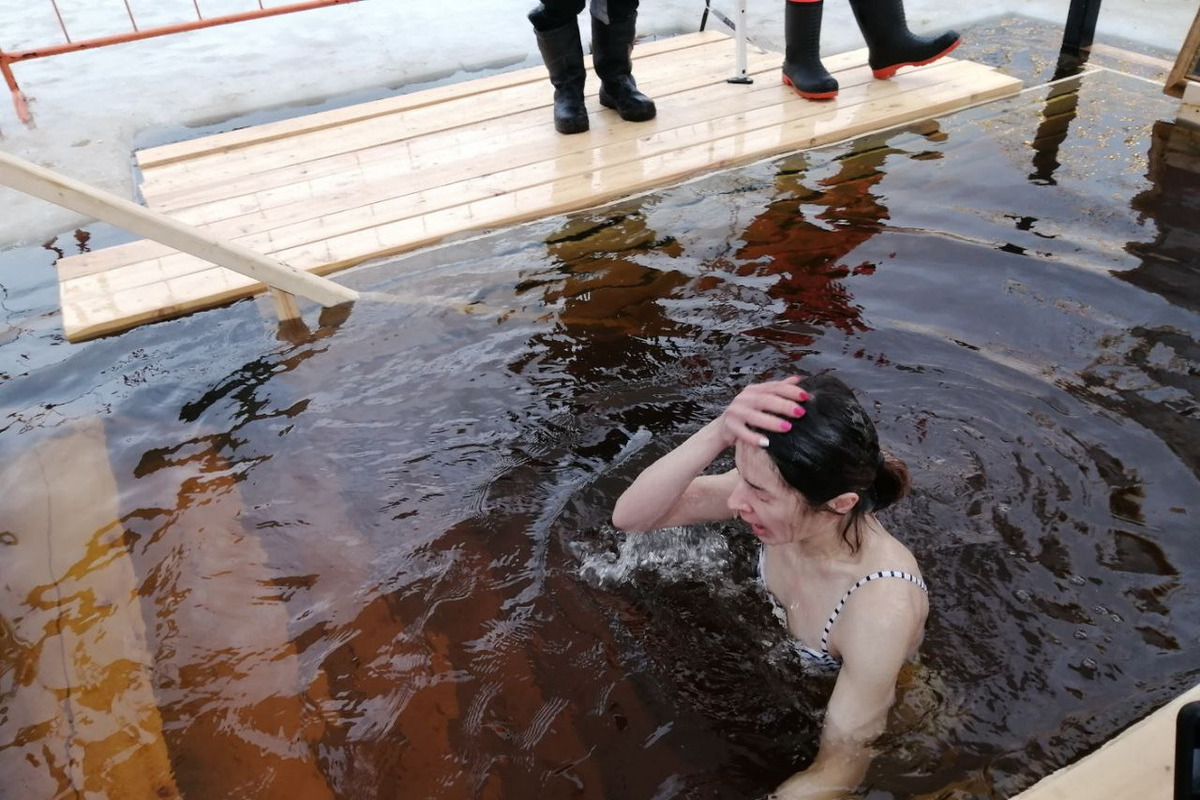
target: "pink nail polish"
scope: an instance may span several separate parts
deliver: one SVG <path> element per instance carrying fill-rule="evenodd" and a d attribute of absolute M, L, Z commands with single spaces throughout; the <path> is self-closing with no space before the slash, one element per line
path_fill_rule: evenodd
<path fill-rule="evenodd" d="M 804 416 L 805 411 L 802 407 L 796 406 L 792 412 L 793 416 L 800 417 Z"/>
<path fill-rule="evenodd" d="M 791 430 L 792 426 L 790 422 L 784 420 L 780 422 L 780 427 L 781 431 L 786 432 Z"/>

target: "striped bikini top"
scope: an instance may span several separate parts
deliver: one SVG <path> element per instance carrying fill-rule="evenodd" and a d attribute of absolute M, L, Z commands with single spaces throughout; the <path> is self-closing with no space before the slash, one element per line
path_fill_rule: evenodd
<path fill-rule="evenodd" d="M 831 654 L 828 648 L 828 641 L 832 628 L 852 593 L 860 587 L 874 580 L 885 578 L 897 578 L 909 581 L 927 593 L 927 587 L 922 579 L 907 572 L 896 570 L 881 570 L 869 574 L 859 580 L 849 588 L 835 606 L 823 629 L 819 650 L 806 645 L 798 639 L 794 640 L 798 651 L 805 663 L 822 671 L 838 671 L 843 663 Z M 772 602 L 774 615 L 787 627 L 787 616 L 786 611 L 766 586 L 765 565 L 766 548 L 761 546 L 758 561 L 758 574 L 760 583 L 766 591 Z"/>

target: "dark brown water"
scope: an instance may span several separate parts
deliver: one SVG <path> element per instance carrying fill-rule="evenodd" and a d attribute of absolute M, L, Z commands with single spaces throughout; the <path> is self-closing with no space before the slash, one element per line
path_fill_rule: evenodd
<path fill-rule="evenodd" d="M 1087 752 L 1200 678 L 1197 516 L 1200 512 L 1200 246 L 1195 145 L 1166 123 L 1172 105 L 1147 83 L 1105 74 L 944 120 L 939 127 L 899 132 L 743 169 L 567 219 L 552 220 L 347 276 L 356 287 L 411 294 L 410 305 L 361 304 L 348 316 L 282 340 L 253 301 L 77 346 L 61 343 L 49 256 L 29 249 L 5 254 L 0 355 L 0 797 L 368 798 L 749 798 L 761 795 L 813 756 L 827 684 L 802 674 L 751 579 L 751 537 L 732 526 L 624 538 L 606 526 L 613 500 L 638 470 L 718 412 L 740 386 L 762 375 L 833 368 L 862 393 L 886 443 L 914 472 L 914 495 L 886 521 L 916 552 L 931 587 L 931 617 L 919 664 L 903 676 L 899 703 L 869 778 L 873 798 L 1005 797 Z"/>

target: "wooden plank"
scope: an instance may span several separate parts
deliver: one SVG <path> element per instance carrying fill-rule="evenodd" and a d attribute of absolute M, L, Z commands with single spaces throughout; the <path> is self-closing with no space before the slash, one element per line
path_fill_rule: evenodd
<path fill-rule="evenodd" d="M 69 341 L 81 341 L 124 330 L 142 324 L 171 318 L 220 305 L 250 296 L 262 290 L 262 285 L 246 277 L 218 268 L 211 268 L 202 273 L 198 273 L 182 286 L 174 280 L 148 284 L 131 291 L 103 295 L 93 294 L 75 299 L 61 298 L 64 329 Z M 180 297 L 176 290 L 186 289 L 188 293 Z"/>
<path fill-rule="evenodd" d="M 103 425 L 98 419 L 65 425 L 63 432 L 8 460 L 0 471 L 0 491 L 5 499 L 0 591 L 9 614 L 8 645 L 15 649 L 16 672 L 27 677 L 11 684 L 12 693 L 5 697 L 5 724 L 13 739 L 0 745 L 0 767 L 5 790 L 15 797 L 102 797 L 117 800 L 159 800 L 179 798 L 154 691 L 152 660 L 138 594 L 138 583 L 119 519 L 117 485 L 108 460 Z"/>
<path fill-rule="evenodd" d="M 389 151 L 333 178 L 315 178 L 174 213 L 177 218 L 192 224 L 213 224 L 232 209 L 245 212 L 228 225 L 213 225 L 214 232 L 266 253 L 278 234 L 262 240 L 241 238 L 244 234 L 277 228 L 311 219 L 310 236 L 324 236 L 339 232 L 330 229 L 323 215 L 459 182 L 466 176 L 485 184 L 485 195 L 529 185 L 495 183 L 496 172 L 513 173 L 519 167 L 543 168 L 585 151 L 595 151 L 597 143 L 634 142 L 645 152 L 663 131 L 770 105 L 791 104 L 797 114 L 822 114 L 826 107 L 799 100 L 776 81 L 762 80 L 751 88 L 723 83 L 703 86 L 659 99 L 664 111 L 655 121 L 630 125 L 609 114 L 595 115 L 593 136 L 561 137 L 541 118 L 527 136 L 486 128 L 477 136 L 428 136 Z M 73 279 L 144 260 L 170 256 L 172 249 L 145 240 L 67 258 L 58 263 L 60 280 Z M 847 89 L 872 79 L 860 66 L 865 64 L 866 50 L 828 59 Z M 921 87 L 955 61 L 949 60 L 926 70 Z M 778 70 L 778 55 L 763 56 L 762 75 Z M 306 173 L 321 171 L 315 164 L 296 173 L 302 181 Z M 387 217 L 378 217 L 373 224 L 387 221 Z M 903 85 L 916 88 L 910 80 Z"/>
<path fill-rule="evenodd" d="M 71 178 L 56 173 L 0 151 L 0 183 L 64 207 L 170 245 L 204 259 L 268 282 L 273 286 L 302 296 L 328 307 L 357 299 L 357 292 L 274 261 L 244 247 L 219 240 L 212 236 L 159 213 L 141 207 L 115 195 L 95 189 Z"/>
<path fill-rule="evenodd" d="M 641 162 L 676 150 L 683 144 L 713 140 L 724 130 L 774 129 L 785 122 L 821 118 L 829 113 L 828 107 L 789 97 L 787 88 L 776 85 L 766 86 L 758 93 L 773 101 L 754 103 L 754 93 L 739 93 L 743 108 L 719 99 L 713 102 L 731 114 L 713 119 L 712 110 L 686 103 L 669 117 L 674 120 L 687 120 L 689 110 L 699 118 L 689 125 L 661 130 L 637 140 L 620 140 L 583 152 L 506 171 L 481 179 L 439 185 L 447 176 L 439 173 L 428 191 L 395 198 L 239 239 L 239 243 L 271 253 L 293 250 L 319 239 L 327 240 L 418 216 L 429 216 L 434 212 L 516 192 L 552 182 L 564 183 L 633 162 Z M 208 269 L 208 265 L 197 259 L 161 253 L 147 269 L 105 269 L 103 282 L 90 282 L 73 267 L 63 273 L 63 302 L 79 300 L 91 293 L 118 292 L 148 283 Z M 979 65 L 929 67 L 913 80 L 902 84 L 874 82 L 865 66 L 844 84 L 842 109 L 859 102 L 880 102 L 886 96 L 910 93 L 937 98 L 936 88 L 947 80 L 973 73 L 977 81 L 995 80 L 997 74 Z M 669 180 L 677 176 L 651 174 L 651 180 Z M 315 264 L 291 262 L 308 269 Z M 560 196 L 568 187 L 554 190 Z M 449 174 L 462 173 L 454 166 Z"/>
<path fill-rule="evenodd" d="M 1015 796 L 1012 800 L 1074 800 L 1078 798 L 1138 798 L 1142 800 L 1170 800 L 1174 795 L 1174 748 L 1176 716 L 1180 707 L 1189 702 L 1200 701 L 1200 684 L 1123 732 L 1096 751 L 1077 762 L 1053 773 L 1025 791 Z"/>
<path fill-rule="evenodd" d="M 1130 63 L 1134 63 L 1160 70 L 1165 73 L 1172 69 L 1173 63 L 1169 61 L 1145 54 L 1101 43 L 1093 43 L 1089 49 L 1092 56 L 1103 56 Z"/>
<path fill-rule="evenodd" d="M 593 122 L 593 136 L 560 137 L 540 114 L 528 134 L 488 124 L 468 135 L 451 134 L 426 136 L 389 151 L 390 157 L 363 165 L 329 179 L 311 179 L 175 212 L 173 216 L 181 221 L 197 225 L 256 249 L 279 237 L 273 231 L 311 219 L 310 235 L 325 235 L 329 229 L 323 216 L 459 183 L 467 176 L 487 194 L 512 188 L 496 181 L 497 174 L 515 174 L 520 168 L 545 169 L 554 165 L 553 159 L 596 148 L 596 141 L 609 142 L 653 137 L 659 130 L 711 118 L 719 108 L 733 113 L 778 103 L 787 96 L 776 83 L 763 81 L 750 90 L 725 84 L 695 88 L 668 103 L 669 116 L 634 126 L 619 120 L 615 114 L 598 114 Z M 58 263 L 60 279 L 72 279 L 137 261 L 168 256 L 174 250 L 150 241 L 139 241 L 64 259 Z M 763 56 L 762 74 L 778 70 L 778 56 Z M 859 70 L 846 79 L 848 84 L 871 79 Z M 271 229 L 268 238 L 248 239 L 243 235 Z"/>
<path fill-rule="evenodd" d="M 392 121 L 372 120 L 370 125 L 321 132 L 265 147 L 242 150 L 232 155 L 184 161 L 146 174 L 140 190 L 147 203 L 165 212 L 211 200 L 236 196 L 240 187 L 255 191 L 344 169 L 359 169 L 369 163 L 384 163 L 405 152 L 421 137 L 466 136 L 470 141 L 487 135 L 511 135 L 517 130 L 553 142 L 554 131 L 548 124 L 551 95 L 548 82 L 488 95 L 433 107 L 423 107 Z M 658 97 L 703 86 L 728 87 L 714 72 L 711 48 L 695 48 L 686 52 L 689 58 L 675 62 L 665 58 L 637 66 L 643 87 Z M 778 67 L 779 55 L 758 54 L 757 61 Z M 480 123 L 496 121 L 496 125 L 484 127 Z M 264 172 L 271 175 L 258 180 Z"/>
<path fill-rule="evenodd" d="M 1175 97 L 1182 97 L 1188 81 L 1200 81 L 1200 27 L 1200 8 L 1197 13 L 1186 36 L 1176 60 L 1164 83 L 1164 92 Z"/>
<path fill-rule="evenodd" d="M 503 86 L 482 94 L 474 94 L 438 103 L 423 102 L 417 107 L 387 119 L 371 118 L 350 122 L 334 128 L 324 128 L 231 150 L 213 151 L 144 171 L 143 188 L 172 183 L 172 178 L 212 173 L 210 180 L 268 170 L 300 159 L 310 160 L 409 138 L 435 131 L 443 131 L 499 118 L 510 118 L 521 112 L 540 108 L 548 111 L 552 103 L 553 90 L 543 71 L 543 80 Z M 699 77 L 707 82 L 714 60 L 719 61 L 725 43 L 716 41 L 709 44 L 642 58 L 638 60 L 638 77 L 641 85 L 659 90 L 659 85 Z M 585 87 L 585 97 L 596 98 L 600 82 L 593 79 Z"/>
<path fill-rule="evenodd" d="M 263 142 L 294 136 L 301 133 L 339 126 L 361 120 L 400 113 L 407 110 L 487 93 L 517 84 L 547 82 L 546 71 L 542 66 L 452 84 L 352 106 L 156 147 L 140 151 L 136 157 L 137 165 L 144 170 L 212 152 L 225 152 Z M 720 42 L 731 48 L 730 38 L 720 33 L 709 31 L 636 44 L 635 55 L 640 60 L 645 57 Z M 731 60 L 734 54 L 730 48 L 726 57 Z"/>
<path fill-rule="evenodd" d="M 1177 122 L 1192 129 L 1200 129 L 1200 82 L 1188 81 L 1184 87 L 1180 107 L 1177 114 Z"/>
<path fill-rule="evenodd" d="M 620 196 L 776 152 L 805 147 L 881 128 L 881 118 L 895 126 L 963 105 L 1013 93 L 1020 84 L 980 65 L 964 64 L 949 81 L 933 82 L 937 71 L 929 68 L 919 82 L 869 81 L 848 87 L 843 105 L 826 107 L 797 100 L 790 109 L 803 115 L 788 119 L 784 105 L 665 131 L 654 150 L 648 142 L 617 142 L 599 149 L 602 155 L 579 154 L 576 164 L 562 158 L 552 165 L 565 173 L 559 180 L 492 195 L 479 200 L 338 236 L 328 236 L 273 252 L 299 267 L 328 270 L 433 242 L 460 230 L 482 228 L 593 205 Z M 140 292 L 147 282 L 136 265 L 63 283 L 64 302 L 83 302 L 97 292 L 110 292 L 116 299 Z M 189 274 L 204 276 L 211 274 L 202 264 L 170 256 L 153 262 L 154 280 L 174 280 Z M 200 276 L 193 284 L 203 286 L 206 279 Z"/>
<path fill-rule="evenodd" d="M 358 263 L 362 247 L 373 249 L 377 258 L 436 241 L 454 232 L 498 226 L 593 206 L 616 198 L 668 184 L 705 172 L 792 150 L 815 146 L 881 128 L 880 119 L 869 114 L 858 117 L 856 107 L 826 112 L 822 116 L 789 121 L 777 127 L 767 127 L 682 145 L 679 149 L 592 172 L 586 179 L 575 179 L 562 183 L 544 184 L 462 205 L 442 212 L 401 221 L 340 237 L 333 237 L 279 253 L 297 263 L 321 262 L 328 266 Z M 950 94 L 912 92 L 880 105 L 889 115 L 889 127 L 964 106 L 964 98 L 977 103 L 1012 93 L 1012 84 L 1004 79 L 989 87 L 970 77 L 947 85 Z M 710 136 L 722 127 L 719 121 L 695 126 Z M 873 82 L 869 91 L 886 92 L 879 82 Z"/>
<path fill-rule="evenodd" d="M 658 100 L 660 116 L 650 123 L 626 124 L 608 110 L 594 115 L 590 134 L 568 137 L 557 135 L 547 121 L 549 94 L 544 78 L 510 84 L 523 100 L 505 99 L 500 76 L 490 83 L 492 98 L 460 86 L 445 107 L 408 95 L 414 114 L 409 124 L 377 108 L 359 115 L 346 111 L 352 131 L 328 127 L 329 119 L 310 124 L 289 122 L 299 133 L 286 138 L 281 128 L 265 136 L 195 147 L 196 159 L 170 153 L 157 200 L 181 219 L 203 224 L 241 247 L 318 274 L 427 245 L 467 230 L 482 230 L 582 208 L 691 177 L 702 172 L 912 122 L 1016 92 L 1021 83 L 980 65 L 950 59 L 882 81 L 871 79 L 864 49 L 825 60 L 844 87 L 835 103 L 807 102 L 778 82 L 779 54 L 750 54 L 758 81 L 750 87 L 725 83 L 724 59 L 713 55 L 729 38 L 717 34 L 672 56 L 666 48 L 644 85 Z M 203 260 L 146 241 L 60 260 L 60 285 L 68 336 L 75 340 L 220 304 L 262 289 L 254 281 L 234 278 Z"/>
<path fill-rule="evenodd" d="M 682 130 L 668 131 L 669 136 L 658 142 L 634 143 L 618 142 L 599 149 L 596 154 L 583 154 L 575 160 L 561 159 L 549 165 L 551 172 L 558 169 L 560 182 L 571 183 L 571 179 L 591 173 L 592 185 L 573 193 L 570 186 L 550 186 L 550 193 L 560 198 L 570 197 L 569 205 L 597 196 L 597 181 L 602 181 L 610 171 L 632 163 L 634 168 L 625 173 L 638 173 L 649 185 L 681 176 L 675 167 L 679 162 L 676 151 L 682 141 L 704 142 L 719 137 L 716 132 L 739 127 L 768 129 L 768 135 L 780 139 L 773 130 L 786 120 L 777 106 L 752 115 L 743 115 L 739 125 L 722 125 L 723 119 Z M 527 196 L 536 198 L 538 186 L 532 186 L 533 193 L 519 189 L 495 197 L 496 192 L 487 192 L 481 201 L 461 204 L 468 216 L 488 225 L 504 222 L 506 216 L 521 216 L 521 209 L 512 204 Z M 186 260 L 182 257 L 168 257 L 154 261 L 153 270 L 146 272 L 146 277 L 155 280 L 178 277 L 191 271 L 206 269 L 202 263 Z M 147 280 L 139 278 L 137 269 L 111 270 L 104 275 L 103 291 L 118 292 L 144 284 Z M 307 267 L 314 266 L 306 260 L 313 252 L 304 250 L 307 242 L 291 243 L 280 241 L 274 244 L 291 249 L 277 251 L 291 253 L 293 258 L 305 257 L 293 263 Z M 937 100 L 937 94 L 928 86 L 910 86 L 910 93 L 921 94 L 920 98 L 910 98 L 907 107 L 919 106 L 928 97 L 927 105 Z M 413 234 L 419 230 L 444 232 L 444 219 L 431 226 L 424 222 L 438 215 L 425 214 L 417 221 L 417 227 L 399 228 Z M 69 281 L 73 286 L 70 292 L 64 291 L 64 298 L 76 299 L 85 296 L 91 291 L 83 281 Z M 387 224 L 380 224 L 363 233 L 382 242 L 373 231 L 382 232 L 392 247 L 392 240 L 388 233 L 395 228 Z M 880 99 L 896 92 L 887 85 L 872 82 L 870 86 Z M 654 169 L 654 156 L 677 156 L 657 163 L 673 165 L 664 170 Z M 703 167 L 705 163 L 702 150 L 693 165 L 689 165 L 686 175 Z M 860 126 L 869 129 L 878 124 L 868 113 Z M 326 230 L 319 238 L 338 244 L 344 237 L 330 236 Z M 814 119 L 818 126 L 828 111 L 818 111 Z M 451 186 L 446 192 L 452 197 L 460 190 Z M 800 103 L 799 108 L 812 109 L 812 104 Z M 994 73 L 985 72 L 982 77 L 996 78 Z M 846 91 L 849 97 L 855 92 L 855 86 Z M 610 165 L 597 171 L 596 164 Z M 487 213 L 480 213 L 485 206 L 492 210 Z M 867 92 L 867 86 L 859 86 L 861 92 Z M 788 142 L 780 144 L 786 149 Z M 531 200 L 535 208 L 538 201 Z M 836 130 L 836 120 L 831 130 Z M 931 70 L 926 77 L 935 74 Z M 844 107 L 842 114 L 849 113 Z M 748 120 L 754 116 L 753 124 Z"/>

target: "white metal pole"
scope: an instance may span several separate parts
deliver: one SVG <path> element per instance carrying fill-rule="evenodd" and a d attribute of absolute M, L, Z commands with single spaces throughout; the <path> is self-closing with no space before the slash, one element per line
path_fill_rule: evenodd
<path fill-rule="evenodd" d="M 737 60 L 738 78 L 748 79 L 747 54 L 746 19 L 746 12 L 747 0 L 738 0 L 736 23 Z"/>
<path fill-rule="evenodd" d="M 747 55 L 746 18 L 746 6 L 747 0 L 737 0 L 732 26 L 734 30 L 736 47 L 736 75 L 726 81 L 730 83 L 747 84 L 754 82 L 748 75 Z"/>

